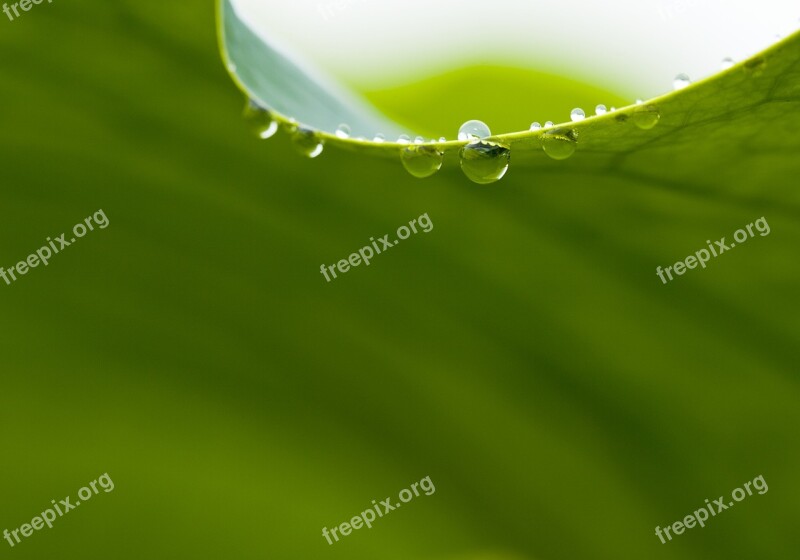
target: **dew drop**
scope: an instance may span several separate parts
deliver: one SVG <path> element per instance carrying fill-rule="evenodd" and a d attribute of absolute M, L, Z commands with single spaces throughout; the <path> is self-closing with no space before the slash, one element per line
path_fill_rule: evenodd
<path fill-rule="evenodd" d="M 727 57 L 722 60 L 721 65 L 722 70 L 726 70 L 734 66 L 735 62 L 732 58 L 728 57 Z"/>
<path fill-rule="evenodd" d="M 676 76 L 673 82 L 673 89 L 677 91 L 685 88 L 691 84 L 691 80 L 688 75 L 681 73 Z"/>
<path fill-rule="evenodd" d="M 237 67 L 235 63 L 231 62 L 228 62 L 227 66 L 227 70 L 228 68 L 229 72 L 234 73 L 237 71 Z"/>
<path fill-rule="evenodd" d="M 428 177 L 439 171 L 443 162 L 444 154 L 432 146 L 410 146 L 402 150 L 401 156 L 401 160 L 406 170 L 413 176 L 419 178 L 423 178 Z"/>
<path fill-rule="evenodd" d="M 446 137 L 440 137 L 439 140 L 440 143 L 446 143 L 447 141 Z"/>
<path fill-rule="evenodd" d="M 373 142 L 377 143 L 381 143 L 385 142 L 385 135 L 381 134 L 383 133 L 379 133 L 375 135 L 373 139 Z"/>
<path fill-rule="evenodd" d="M 351 134 L 351 128 L 346 124 L 341 124 L 336 128 L 335 134 L 338 138 L 345 139 L 349 138 Z"/>
<path fill-rule="evenodd" d="M 751 72 L 756 76 L 760 76 L 764 70 L 766 66 L 766 60 L 762 57 L 756 57 L 758 58 L 751 59 L 745 62 L 745 69 Z"/>
<path fill-rule="evenodd" d="M 570 116 L 572 121 L 576 122 L 584 120 L 586 116 L 584 110 L 580 108 L 576 108 L 571 111 L 571 112 Z"/>
<path fill-rule="evenodd" d="M 411 142 L 410 136 L 409 136 L 405 134 L 401 134 L 397 139 L 397 143 L 402 144 L 410 144 Z"/>
<path fill-rule="evenodd" d="M 595 110 L 595 114 L 598 116 L 604 115 L 607 113 L 607 109 L 605 105 L 601 104 L 600 104 L 596 106 Z"/>
<path fill-rule="evenodd" d="M 542 127 L 542 125 L 538 122 L 533 122 L 530 127 L 530 130 L 540 130 Z"/>
<path fill-rule="evenodd" d="M 290 118 L 285 121 L 281 123 L 281 129 L 288 134 L 294 134 L 297 130 L 299 126 L 298 122 L 294 118 Z"/>
<path fill-rule="evenodd" d="M 414 144 L 424 144 L 425 142 L 425 138 L 421 136 L 417 136 L 414 140 Z"/>
<path fill-rule="evenodd" d="M 563 160 L 568 158 L 574 154 L 577 144 L 577 135 L 576 131 L 569 129 L 559 128 L 545 134 L 542 139 L 542 146 L 545 153 L 550 157 L 557 160 Z"/>
<path fill-rule="evenodd" d="M 464 123 L 460 128 L 458 134 L 458 141 L 469 141 L 475 139 L 482 139 L 491 136 L 490 128 L 484 122 L 477 120 L 471 120 Z"/>
<path fill-rule="evenodd" d="M 317 132 L 311 129 L 303 127 L 299 127 L 292 136 L 291 140 L 295 148 L 300 154 L 310 158 L 314 158 L 321 154 L 323 150 L 323 141 L 320 137 Z"/>
<path fill-rule="evenodd" d="M 617 110 L 616 107 L 612 106 L 609 110 L 609 112 L 615 112 Z"/>
<path fill-rule="evenodd" d="M 267 139 L 273 136 L 276 132 L 278 128 L 278 124 L 269 111 L 259 105 L 256 101 L 249 99 L 245 106 L 243 114 L 244 119 L 255 135 L 262 139 Z"/>
<path fill-rule="evenodd" d="M 505 174 L 509 167 L 511 151 L 508 147 L 497 143 L 484 141 L 476 141 L 462 147 L 460 151 L 460 162 L 462 171 L 472 181 L 479 184 L 489 184 L 500 180 Z"/>
<path fill-rule="evenodd" d="M 550 128 L 554 126 L 554 123 L 551 121 L 546 121 L 545 125 L 544 123 L 544 128 Z"/>
<path fill-rule="evenodd" d="M 631 117 L 634 124 L 639 128 L 643 130 L 647 130 L 651 129 L 657 125 L 660 119 L 660 114 L 657 107 L 653 105 L 645 105 L 635 110 Z"/>
<path fill-rule="evenodd" d="M 635 105 L 641 105 L 643 102 L 643 100 L 641 99 L 636 99 L 635 101 Z"/>

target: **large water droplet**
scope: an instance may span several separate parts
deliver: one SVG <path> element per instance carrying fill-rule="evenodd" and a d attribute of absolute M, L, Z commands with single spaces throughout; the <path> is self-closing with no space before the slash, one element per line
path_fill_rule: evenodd
<path fill-rule="evenodd" d="M 262 107 L 254 100 L 248 100 L 245 106 L 243 114 L 245 121 L 254 133 L 260 138 L 265 139 L 272 137 L 276 132 L 278 128 L 278 123 L 273 118 L 270 112 L 266 109 Z"/>
<path fill-rule="evenodd" d="M 321 154 L 323 150 L 323 141 L 317 132 L 311 129 L 303 127 L 299 127 L 292 136 L 291 140 L 295 148 L 300 154 L 310 158 L 314 158 Z"/>
<path fill-rule="evenodd" d="M 570 116 L 572 121 L 575 122 L 584 120 L 586 116 L 584 110 L 580 108 L 576 108 L 571 111 L 571 112 Z"/>
<path fill-rule="evenodd" d="M 533 122 L 530 127 L 530 131 L 539 130 L 542 128 L 542 125 L 538 122 Z"/>
<path fill-rule="evenodd" d="M 482 139 L 491 136 L 490 128 L 484 122 L 477 120 L 471 120 L 464 123 L 460 128 L 458 134 L 458 141 L 470 141 L 476 139 Z"/>
<path fill-rule="evenodd" d="M 721 65 L 722 70 L 726 70 L 730 68 L 735 65 L 735 61 L 731 58 L 727 57 L 722 60 Z"/>
<path fill-rule="evenodd" d="M 478 141 L 463 146 L 460 151 L 461 169 L 468 178 L 477 184 L 489 184 L 500 180 L 508 170 L 511 152 L 508 147 L 494 142 Z"/>
<path fill-rule="evenodd" d="M 648 130 L 656 126 L 660 119 L 660 113 L 657 107 L 653 105 L 646 105 L 636 109 L 631 116 L 633 122 L 639 129 Z"/>
<path fill-rule="evenodd" d="M 569 158 L 575 152 L 577 143 L 577 135 L 576 131 L 569 129 L 559 128 L 545 134 L 542 138 L 542 146 L 545 153 L 550 157 L 557 160 L 563 160 Z"/>
<path fill-rule="evenodd" d="M 402 144 L 410 144 L 411 142 L 410 136 L 409 136 L 405 134 L 401 134 L 397 139 L 397 143 Z"/>
<path fill-rule="evenodd" d="M 595 113 L 597 116 L 601 116 L 606 114 L 607 113 L 607 109 L 605 105 L 601 104 L 598 104 L 595 109 Z"/>
<path fill-rule="evenodd" d="M 544 128 L 550 128 L 554 126 L 554 125 L 553 121 L 546 121 Z"/>
<path fill-rule="evenodd" d="M 691 84 L 691 80 L 687 74 L 681 73 L 676 76 L 673 82 L 673 89 L 677 91 L 689 86 Z"/>
<path fill-rule="evenodd" d="M 401 160 L 406 170 L 413 176 L 419 178 L 429 177 L 438 171 L 442 165 L 444 154 L 432 146 L 424 146 L 416 145 L 405 148 L 401 154 Z"/>
<path fill-rule="evenodd" d="M 351 134 L 351 128 L 346 124 L 341 124 L 336 128 L 335 134 L 338 138 L 345 139 L 349 138 Z"/>

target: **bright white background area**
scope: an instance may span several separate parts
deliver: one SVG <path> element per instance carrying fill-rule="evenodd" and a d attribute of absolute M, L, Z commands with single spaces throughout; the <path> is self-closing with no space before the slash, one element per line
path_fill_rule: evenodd
<path fill-rule="evenodd" d="M 446 70 L 473 63 L 520 66 L 558 74 L 602 86 L 633 97 L 649 98 L 670 91 L 674 76 L 682 72 L 696 80 L 717 72 L 724 57 L 742 60 L 798 29 L 800 2 L 793 0 L 449 0 L 233 0 L 238 12 L 273 42 L 334 77 L 365 89 L 378 89 L 406 83 Z"/>

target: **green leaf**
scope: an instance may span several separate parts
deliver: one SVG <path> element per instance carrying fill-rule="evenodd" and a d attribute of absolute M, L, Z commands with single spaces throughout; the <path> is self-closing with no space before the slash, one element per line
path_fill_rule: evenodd
<path fill-rule="evenodd" d="M 777 153 L 798 150 L 796 113 L 789 108 L 796 100 L 799 86 L 797 53 L 800 49 L 800 35 L 796 34 L 752 58 L 686 88 L 600 116 L 590 117 L 582 121 L 561 123 L 549 130 L 500 133 L 489 138 L 512 148 L 512 163 L 551 168 L 555 164 L 582 171 L 602 170 L 645 174 L 657 168 L 661 177 L 689 178 L 714 161 L 725 161 L 735 154 L 756 165 L 776 154 L 761 153 L 770 144 Z M 220 0 L 221 44 L 224 60 L 234 63 L 232 76 L 247 95 L 275 109 L 279 120 L 295 119 L 320 130 L 325 143 L 374 155 L 397 157 L 401 144 L 341 139 L 332 134 L 339 122 L 352 125 L 355 135 L 370 138 L 376 132 L 402 130 L 402 126 L 376 122 L 370 106 L 364 101 L 344 103 L 340 93 L 292 63 L 288 57 L 280 54 L 238 17 L 229 0 Z M 390 92 L 373 93 L 370 98 L 419 129 L 433 130 L 434 126 L 425 125 L 423 114 L 433 118 L 449 112 L 438 110 L 446 102 L 463 98 L 465 77 L 448 75 Z M 577 155 L 568 162 L 551 162 L 543 151 L 543 143 L 550 135 L 577 138 Z M 523 97 L 530 88 L 507 85 L 491 89 L 502 91 L 508 106 L 527 107 Z M 551 76 L 539 76 L 535 83 L 551 85 L 558 96 L 564 91 L 582 87 Z M 432 144 L 453 162 L 466 142 L 452 141 Z M 766 163 L 763 171 L 767 176 L 785 173 L 793 160 L 782 159 L 778 164 Z M 635 123 L 650 114 L 659 119 L 656 127 L 643 129 Z M 677 154 L 694 153 L 678 170 L 669 164 Z M 497 69 L 485 70 L 496 77 L 490 81 L 472 76 L 473 83 L 496 83 Z M 505 71 L 521 85 L 525 77 Z M 613 96 L 606 92 L 603 101 Z M 434 105 L 435 111 L 424 109 Z"/>

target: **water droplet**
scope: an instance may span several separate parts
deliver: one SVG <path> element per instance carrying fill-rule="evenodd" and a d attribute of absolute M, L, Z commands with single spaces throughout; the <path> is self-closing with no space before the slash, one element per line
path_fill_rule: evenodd
<path fill-rule="evenodd" d="M 373 139 L 373 142 L 377 143 L 381 143 L 385 142 L 385 135 L 381 134 L 383 133 L 379 133 L 375 135 Z"/>
<path fill-rule="evenodd" d="M 421 136 L 417 136 L 414 141 L 414 144 L 424 144 L 425 142 L 425 138 Z"/>
<path fill-rule="evenodd" d="M 290 118 L 285 121 L 281 123 L 281 129 L 288 134 L 294 134 L 297 130 L 299 126 L 298 122 L 294 118 Z"/>
<path fill-rule="evenodd" d="M 631 116 L 632 120 L 637 127 L 643 130 L 649 130 L 656 126 L 660 119 L 660 114 L 657 107 L 653 105 L 646 105 L 636 109 Z"/>
<path fill-rule="evenodd" d="M 759 76 L 764 70 L 766 66 L 766 61 L 762 56 L 757 58 L 751 59 L 745 62 L 745 66 L 746 70 L 753 72 L 754 76 Z"/>
<path fill-rule="evenodd" d="M 728 57 L 727 57 L 722 60 L 721 65 L 722 70 L 726 70 L 734 66 L 735 62 L 732 58 Z"/>
<path fill-rule="evenodd" d="M 462 147 L 460 151 L 461 169 L 468 178 L 477 184 L 489 184 L 500 180 L 508 170 L 511 152 L 508 147 L 497 143 L 484 141 L 476 141 Z"/>
<path fill-rule="evenodd" d="M 227 66 L 227 70 L 228 68 L 229 72 L 234 73 L 237 71 L 237 67 L 235 63 L 231 62 L 228 62 Z"/>
<path fill-rule="evenodd" d="M 551 121 L 546 121 L 544 128 L 550 128 L 554 126 L 554 123 Z"/>
<path fill-rule="evenodd" d="M 397 139 L 397 143 L 402 144 L 410 144 L 411 142 L 410 136 L 409 136 L 405 134 L 401 134 Z"/>
<path fill-rule="evenodd" d="M 406 170 L 413 176 L 419 178 L 429 177 L 438 171 L 442 165 L 444 154 L 432 146 L 410 146 L 402 150 L 401 156 L 401 160 Z"/>
<path fill-rule="evenodd" d="M 490 128 L 484 122 L 477 120 L 471 120 L 464 123 L 460 128 L 458 134 L 458 141 L 469 141 L 475 139 L 482 139 L 491 136 Z"/>
<path fill-rule="evenodd" d="M 367 140 L 366 138 L 362 136 L 359 136 L 354 139 L 357 141 L 362 142 L 366 142 Z"/>
<path fill-rule="evenodd" d="M 616 107 L 612 106 L 609 110 L 609 112 L 615 112 L 617 110 Z"/>
<path fill-rule="evenodd" d="M 635 101 L 635 105 L 641 105 L 643 102 L 643 100 L 641 99 L 636 99 Z"/>
<path fill-rule="evenodd" d="M 571 112 L 570 116 L 572 121 L 575 122 L 584 120 L 586 116 L 584 110 L 580 108 L 576 108 L 571 111 Z"/>
<path fill-rule="evenodd" d="M 345 139 L 349 138 L 351 133 L 351 128 L 346 124 L 341 124 L 336 128 L 335 134 L 338 138 Z"/>
<path fill-rule="evenodd" d="M 538 122 L 533 122 L 530 127 L 530 130 L 538 130 L 542 128 L 542 125 Z"/>
<path fill-rule="evenodd" d="M 677 91 L 683 89 L 691 84 L 691 79 L 685 74 L 681 73 L 676 76 L 673 82 L 673 89 Z"/>
<path fill-rule="evenodd" d="M 444 143 L 448 141 L 447 140 L 446 137 L 440 137 L 439 140 L 440 143 Z"/>
<path fill-rule="evenodd" d="M 292 136 L 291 140 L 295 148 L 300 154 L 310 158 L 314 158 L 321 154 L 323 150 L 323 142 L 316 131 L 303 127 L 299 127 Z"/>
<path fill-rule="evenodd" d="M 600 104 L 596 106 L 595 110 L 595 114 L 599 116 L 604 115 L 607 113 L 607 109 L 605 105 L 601 104 Z"/>
<path fill-rule="evenodd" d="M 545 134 L 542 138 L 542 146 L 545 153 L 552 158 L 558 160 L 563 160 L 569 158 L 575 152 L 577 143 L 577 132 L 570 129 L 559 128 Z"/>
<path fill-rule="evenodd" d="M 250 99 L 246 103 L 243 114 L 244 119 L 253 132 L 259 137 L 263 139 L 267 139 L 273 136 L 276 132 L 278 128 L 278 123 L 274 119 L 269 111 L 261 106 L 255 101 Z"/>

